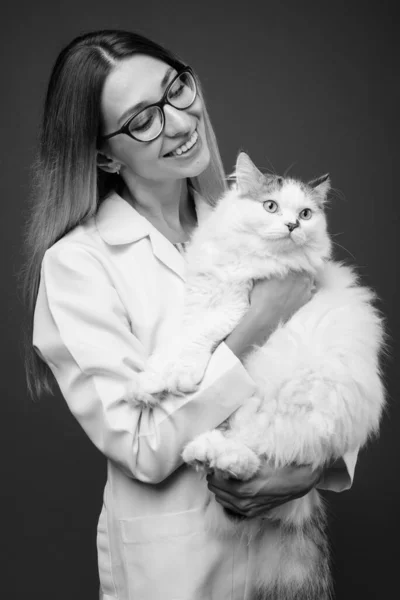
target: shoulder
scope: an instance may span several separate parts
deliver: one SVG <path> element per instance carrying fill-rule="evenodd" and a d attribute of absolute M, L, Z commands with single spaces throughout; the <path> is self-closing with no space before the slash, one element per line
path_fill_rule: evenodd
<path fill-rule="evenodd" d="M 78 225 L 66 234 L 55 243 L 45 252 L 42 263 L 43 265 L 60 263 L 68 261 L 79 266 L 79 260 L 88 255 L 96 256 L 101 256 L 102 252 L 95 226 L 95 218 L 93 217 Z"/>
<path fill-rule="evenodd" d="M 132 207 L 116 193 L 111 193 L 100 203 L 95 214 L 87 218 L 68 232 L 47 250 L 45 254 L 45 260 L 54 260 L 71 255 L 88 254 L 104 258 L 113 254 L 113 247 L 128 244 L 146 236 L 147 232 L 144 221 Z"/>

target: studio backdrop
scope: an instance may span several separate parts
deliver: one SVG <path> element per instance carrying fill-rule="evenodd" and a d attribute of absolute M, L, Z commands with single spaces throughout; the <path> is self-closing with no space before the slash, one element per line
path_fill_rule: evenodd
<path fill-rule="evenodd" d="M 16 279 L 22 263 L 22 230 L 28 214 L 31 168 L 35 156 L 39 122 L 48 78 L 58 52 L 74 37 L 90 29 L 117 28 L 137 31 L 168 47 L 194 68 L 201 80 L 227 174 L 232 170 L 238 149 L 246 150 L 259 167 L 308 179 L 329 172 L 334 189 L 328 214 L 329 228 L 334 237 L 336 258 L 357 266 L 363 282 L 376 290 L 387 321 L 389 349 L 384 365 L 389 407 L 383 419 L 380 437 L 360 453 L 352 489 L 341 494 L 328 493 L 336 600 L 397 598 L 399 515 L 400 500 L 398 475 L 399 435 L 397 340 L 399 329 L 397 262 L 399 254 L 399 197 L 396 180 L 399 92 L 395 22 L 392 6 L 386 2 L 359 3 L 323 2 L 158 2 L 151 0 L 144 2 L 71 0 L 67 3 L 41 2 L 9 5 L 2 21 L 1 167 L 2 233 L 2 401 L 1 438 L 4 444 L 1 494 L 4 501 L 2 532 L 4 569 L 2 591 L 4 598 L 52 600 L 96 600 L 98 584 L 95 538 L 106 475 L 106 461 L 86 437 L 59 393 L 35 403 L 27 396 L 23 366 L 21 323 L 25 315 Z"/>

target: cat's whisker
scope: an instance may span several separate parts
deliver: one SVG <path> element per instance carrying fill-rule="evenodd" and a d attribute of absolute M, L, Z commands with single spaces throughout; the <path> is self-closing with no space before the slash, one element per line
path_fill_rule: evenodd
<path fill-rule="evenodd" d="M 264 168 L 265 167 L 260 167 L 260 170 L 264 171 L 268 174 L 269 173 L 274 175 L 278 175 L 278 174 L 271 160 L 267 157 L 266 160 L 268 161 L 269 165 L 268 167 Z"/>
<path fill-rule="evenodd" d="M 286 179 L 288 173 L 297 162 L 298 161 L 293 161 L 295 162 L 292 162 L 290 166 L 285 170 L 283 175 Z"/>
<path fill-rule="evenodd" d="M 354 260 L 356 260 L 355 256 L 346 248 L 338 243 L 334 241 L 332 241 L 333 244 L 341 248 L 347 252 Z"/>
<path fill-rule="evenodd" d="M 347 200 L 347 199 L 345 195 L 340 189 L 331 187 L 330 192 L 329 192 L 331 197 L 336 198 L 342 201 L 346 202 Z"/>

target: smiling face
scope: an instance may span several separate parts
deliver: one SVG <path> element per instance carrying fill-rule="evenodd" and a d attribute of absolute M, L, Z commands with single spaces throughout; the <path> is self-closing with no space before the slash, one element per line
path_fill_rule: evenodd
<path fill-rule="evenodd" d="M 146 180 L 157 182 L 195 177 L 204 171 L 210 162 L 210 152 L 207 144 L 201 99 L 198 94 L 193 103 L 186 109 L 180 110 L 168 104 L 164 105 L 165 124 L 161 135 L 151 142 L 140 142 L 123 133 L 119 134 L 104 142 L 99 150 L 121 166 L 120 172 L 122 177 L 134 176 Z M 168 85 L 177 76 L 177 71 L 164 62 L 146 55 L 134 55 L 118 63 L 107 77 L 104 85 L 101 102 L 102 114 L 102 134 L 106 135 L 117 130 L 143 107 L 159 101 Z M 195 141 L 190 150 L 181 154 L 170 154 L 190 140 L 189 146 Z"/>

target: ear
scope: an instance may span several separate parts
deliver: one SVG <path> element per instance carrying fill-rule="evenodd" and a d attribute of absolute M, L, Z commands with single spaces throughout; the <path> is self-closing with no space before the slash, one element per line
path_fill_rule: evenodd
<path fill-rule="evenodd" d="M 326 201 L 328 192 L 331 188 L 330 178 L 328 173 L 319 177 L 308 182 L 308 184 L 317 194 L 322 204 Z"/>
<path fill-rule="evenodd" d="M 257 193 L 265 179 L 264 175 L 257 168 L 245 152 L 240 152 L 237 158 L 235 170 L 235 175 L 238 188 L 240 193 L 244 195 L 250 195 Z"/>
<path fill-rule="evenodd" d="M 118 175 L 121 165 L 118 161 L 116 161 L 111 157 L 99 151 L 97 153 L 97 166 L 104 171 L 108 173 L 117 173 Z"/>

